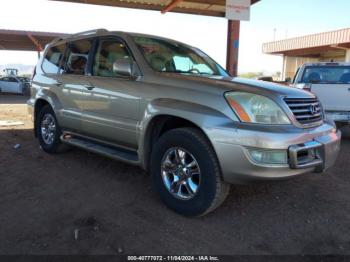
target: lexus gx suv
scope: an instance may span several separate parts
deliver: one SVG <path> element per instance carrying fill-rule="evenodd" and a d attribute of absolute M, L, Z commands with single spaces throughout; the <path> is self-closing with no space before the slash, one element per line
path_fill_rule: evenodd
<path fill-rule="evenodd" d="M 204 215 L 218 207 L 228 195 L 230 184 L 247 183 L 251 181 L 289 178 L 305 173 L 321 172 L 333 165 L 339 151 L 341 135 L 333 123 L 325 120 L 322 107 L 316 96 L 306 91 L 265 82 L 230 77 L 221 66 L 199 49 L 176 41 L 154 36 L 133 33 L 115 32 L 99 29 L 72 35 L 63 39 L 57 39 L 48 44 L 36 67 L 31 86 L 31 97 L 28 102 L 29 110 L 34 122 L 34 131 L 42 149 L 48 153 L 58 153 L 70 146 L 81 148 L 141 167 L 150 173 L 155 189 L 168 207 L 183 215 L 192 216 Z"/>

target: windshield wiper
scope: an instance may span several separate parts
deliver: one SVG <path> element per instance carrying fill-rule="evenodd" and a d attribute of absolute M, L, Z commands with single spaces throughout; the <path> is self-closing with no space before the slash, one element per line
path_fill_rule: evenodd
<path fill-rule="evenodd" d="M 165 71 L 161 71 L 159 72 L 170 73 L 176 73 L 185 74 L 196 75 L 200 76 L 201 75 L 216 76 L 223 76 L 219 74 L 213 74 L 202 72 L 197 73 L 193 73 L 189 71 L 175 70 L 167 70 Z"/>
<path fill-rule="evenodd" d="M 163 70 L 165 71 L 161 71 L 159 72 L 172 73 L 188 73 L 190 72 L 179 70 Z"/>

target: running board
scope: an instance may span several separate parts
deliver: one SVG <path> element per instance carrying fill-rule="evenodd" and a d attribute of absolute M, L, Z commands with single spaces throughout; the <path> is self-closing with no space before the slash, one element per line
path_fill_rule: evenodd
<path fill-rule="evenodd" d="M 114 147 L 96 142 L 88 139 L 70 135 L 61 135 L 61 141 L 65 144 L 77 147 L 85 150 L 105 156 L 113 159 L 129 163 L 135 165 L 139 165 L 139 159 L 136 151 L 126 150 L 128 149 Z"/>

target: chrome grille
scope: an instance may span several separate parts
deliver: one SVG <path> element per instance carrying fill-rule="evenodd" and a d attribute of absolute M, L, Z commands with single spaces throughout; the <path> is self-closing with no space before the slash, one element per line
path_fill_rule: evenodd
<path fill-rule="evenodd" d="M 321 121 L 323 118 L 322 106 L 321 105 L 317 98 L 285 98 L 284 100 L 291 110 L 295 117 L 297 121 L 301 124 L 310 124 Z"/>

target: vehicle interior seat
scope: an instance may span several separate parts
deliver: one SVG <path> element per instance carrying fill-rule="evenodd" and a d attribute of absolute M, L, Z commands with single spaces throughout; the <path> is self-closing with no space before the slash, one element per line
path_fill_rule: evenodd
<path fill-rule="evenodd" d="M 321 82 L 322 80 L 322 79 L 319 73 L 315 72 L 314 72 L 312 73 L 308 76 L 308 77 L 306 82 L 309 83 L 314 83 Z"/>
<path fill-rule="evenodd" d="M 85 68 L 87 61 L 87 59 L 86 58 L 82 56 L 78 56 L 73 54 L 74 55 L 71 55 L 70 63 L 68 63 L 68 73 L 70 73 L 78 75 L 83 75 L 85 72 Z"/>
<path fill-rule="evenodd" d="M 164 71 L 166 68 L 166 58 L 162 56 L 158 55 L 154 55 L 156 56 L 152 56 L 150 60 L 151 65 L 155 70 L 160 71 Z"/>
<path fill-rule="evenodd" d="M 165 65 L 167 71 L 176 71 L 175 63 L 174 63 L 173 59 L 168 61 L 167 61 Z"/>

